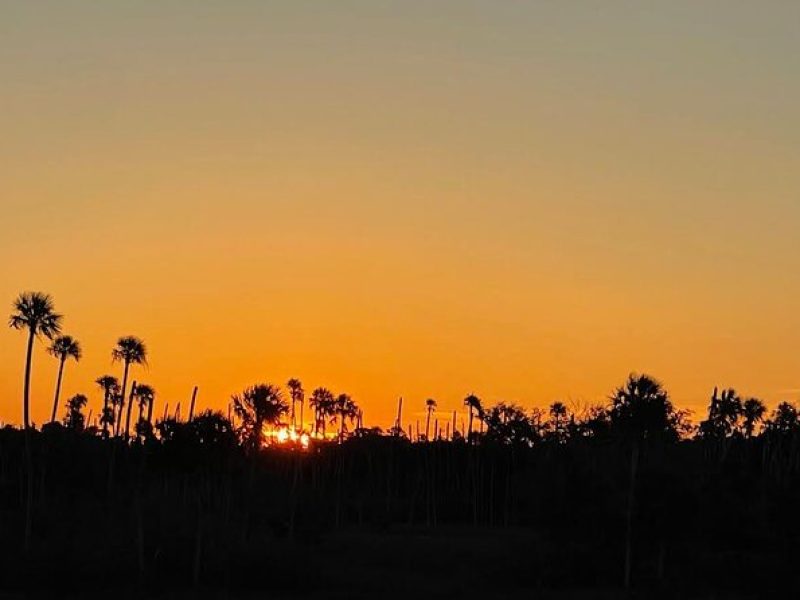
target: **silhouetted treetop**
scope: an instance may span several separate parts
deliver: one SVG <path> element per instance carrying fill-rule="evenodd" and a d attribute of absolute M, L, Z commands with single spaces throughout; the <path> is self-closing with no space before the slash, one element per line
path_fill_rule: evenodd
<path fill-rule="evenodd" d="M 13 303 L 13 312 L 9 318 L 9 327 L 16 329 L 28 329 L 33 335 L 45 337 L 51 339 L 60 333 L 63 317 L 55 312 L 52 297 L 48 294 L 37 292 L 22 292 Z"/>
<path fill-rule="evenodd" d="M 610 429 L 611 433 L 628 439 L 659 439 L 667 441 L 674 441 L 687 431 L 688 425 L 685 412 L 675 410 L 666 391 L 658 381 L 646 375 L 631 374 L 625 384 L 617 389 L 612 396 L 609 412 Z"/>

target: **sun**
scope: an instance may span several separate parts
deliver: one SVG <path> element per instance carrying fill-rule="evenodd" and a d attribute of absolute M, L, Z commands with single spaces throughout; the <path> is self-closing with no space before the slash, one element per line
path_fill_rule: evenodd
<path fill-rule="evenodd" d="M 311 440 L 311 436 L 305 432 L 299 432 L 292 426 L 282 425 L 277 428 L 269 429 L 266 426 L 262 431 L 264 441 L 267 446 L 273 446 L 277 445 L 284 446 L 298 446 L 304 450 L 309 448 Z"/>

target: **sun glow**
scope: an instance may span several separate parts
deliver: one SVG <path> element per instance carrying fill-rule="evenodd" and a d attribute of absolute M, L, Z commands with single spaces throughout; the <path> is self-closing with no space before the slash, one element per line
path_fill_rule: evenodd
<path fill-rule="evenodd" d="M 298 431 L 292 426 L 283 425 L 275 429 L 269 429 L 265 428 L 262 432 L 266 446 L 271 446 L 276 445 L 289 446 L 293 445 L 298 446 L 305 450 L 310 446 L 311 436 L 307 433 L 302 431 Z"/>

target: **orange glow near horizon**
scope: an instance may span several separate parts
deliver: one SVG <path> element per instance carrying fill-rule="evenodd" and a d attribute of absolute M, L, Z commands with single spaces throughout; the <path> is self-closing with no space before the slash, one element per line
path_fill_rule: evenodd
<path fill-rule="evenodd" d="M 68 333 L 83 343 L 84 359 L 66 364 L 62 400 L 84 392 L 96 417 L 103 399 L 93 380 L 106 373 L 122 378 L 109 356 L 117 337 L 136 334 L 148 343 L 149 366 L 132 368 L 131 378 L 156 389 L 155 416 L 180 404 L 186 416 L 193 387 L 198 385 L 197 409 L 227 410 L 231 395 L 257 382 L 302 381 L 308 397 L 316 386 L 350 394 L 365 411 L 365 426 L 391 427 L 403 396 L 403 428 L 425 422 L 425 398 L 437 399 L 439 423 L 466 417 L 463 398 L 473 392 L 487 404 L 507 400 L 532 409 L 560 400 L 572 406 L 600 403 L 635 370 L 661 379 L 677 406 L 703 414 L 715 384 L 774 403 L 800 399 L 800 200 L 800 104 L 798 4 L 774 3 L 769 11 L 748 2 L 613 3 L 600 9 L 579 3 L 422 2 L 380 3 L 225 2 L 113 3 L 13 2 L 0 10 L 3 99 L 0 124 L 0 317 L 6 318 L 19 291 L 50 292 Z M 25 335 L 2 326 L 0 333 L 0 422 L 20 423 Z M 57 364 L 37 342 L 33 362 L 32 418 L 40 426 L 50 415 Z"/>
<path fill-rule="evenodd" d="M 308 449 L 313 436 L 303 430 L 299 431 L 290 425 L 281 425 L 276 428 L 264 427 L 262 434 L 267 446 L 274 445 L 284 446 L 291 445 L 299 447 L 303 449 Z"/>

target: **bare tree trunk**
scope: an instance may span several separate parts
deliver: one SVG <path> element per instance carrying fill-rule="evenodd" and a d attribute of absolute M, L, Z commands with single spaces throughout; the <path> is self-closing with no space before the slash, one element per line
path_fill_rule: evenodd
<path fill-rule="evenodd" d="M 129 373 L 129 369 L 130 363 L 126 360 L 124 367 L 122 388 L 121 391 L 121 400 L 117 418 L 115 420 L 115 436 L 118 436 L 120 433 L 122 416 L 124 407 L 125 400 L 125 396 L 127 389 L 127 381 Z"/>
<path fill-rule="evenodd" d="M 30 427 L 29 412 L 30 381 L 32 365 L 32 355 L 34 339 L 34 330 L 30 328 L 27 346 L 24 382 L 23 399 L 23 418 L 24 426 L 26 430 Z"/>
<path fill-rule="evenodd" d="M 304 421 L 303 423 L 304 413 L 304 401 L 300 399 L 300 431 L 302 431 L 304 427 Z"/>
<path fill-rule="evenodd" d="M 108 423 L 106 419 L 107 409 L 108 411 L 109 394 L 109 390 L 107 387 L 104 392 L 103 413 L 102 417 L 103 423 L 103 438 L 106 439 L 108 438 Z"/>
<path fill-rule="evenodd" d="M 396 425 L 396 432 L 398 436 L 402 430 L 402 409 L 403 399 L 404 398 L 400 397 L 398 403 L 398 411 Z"/>
<path fill-rule="evenodd" d="M 132 410 L 132 406 L 136 390 L 137 385 L 135 381 L 132 384 L 131 389 L 128 400 L 127 412 L 126 412 L 125 435 L 125 440 L 128 441 L 129 439 L 130 419 Z"/>
<path fill-rule="evenodd" d="M 65 357 L 61 357 L 58 372 L 57 381 L 55 390 L 53 407 L 50 421 L 51 423 L 56 421 L 56 417 L 58 404 L 62 382 L 63 373 L 65 361 Z"/>
<path fill-rule="evenodd" d="M 26 480 L 27 491 L 26 496 L 24 550 L 26 555 L 30 550 L 32 530 L 33 508 L 33 497 L 34 493 L 33 482 L 33 464 L 31 444 L 31 437 L 29 417 L 29 402 L 31 367 L 32 367 L 32 354 L 34 338 L 34 331 L 30 329 L 27 347 L 23 399 L 23 416 L 25 431 L 25 446 Z"/>
<path fill-rule="evenodd" d="M 198 391 L 198 387 L 196 386 L 195 386 L 192 394 L 189 413 L 189 421 L 191 421 L 192 420 L 194 415 L 195 403 Z"/>

